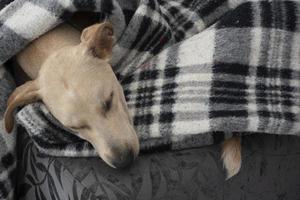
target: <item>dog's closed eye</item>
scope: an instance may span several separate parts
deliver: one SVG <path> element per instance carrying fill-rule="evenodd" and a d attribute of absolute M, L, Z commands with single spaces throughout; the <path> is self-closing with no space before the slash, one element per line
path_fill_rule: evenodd
<path fill-rule="evenodd" d="M 77 130 L 89 129 L 89 126 L 87 125 L 80 125 L 78 126 L 69 126 L 70 129 Z"/>
<path fill-rule="evenodd" d="M 103 109 L 105 113 L 109 111 L 110 110 L 112 106 L 113 96 L 113 91 L 110 95 L 109 99 L 105 101 L 103 105 Z"/>

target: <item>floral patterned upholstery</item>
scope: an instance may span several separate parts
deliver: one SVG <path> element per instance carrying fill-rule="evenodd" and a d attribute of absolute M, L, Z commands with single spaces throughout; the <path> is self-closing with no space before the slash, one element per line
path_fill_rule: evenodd
<path fill-rule="evenodd" d="M 30 200 L 39 199 L 72 199 L 76 200 L 101 199 L 139 199 L 144 200 L 151 199 L 164 200 L 189 199 L 194 200 L 201 199 L 210 200 L 225 199 L 278 199 L 291 200 L 300 199 L 300 138 L 289 136 L 281 136 L 267 135 L 261 136 L 255 135 L 244 137 L 243 142 L 243 165 L 240 173 L 231 179 L 226 181 L 220 158 L 220 145 L 215 145 L 201 148 L 177 151 L 168 151 L 145 154 L 140 155 L 137 161 L 129 168 L 121 170 L 111 169 L 100 158 L 80 158 L 50 157 L 39 153 L 31 140 L 23 130 L 19 130 L 19 153 L 18 196 L 22 199 Z"/>

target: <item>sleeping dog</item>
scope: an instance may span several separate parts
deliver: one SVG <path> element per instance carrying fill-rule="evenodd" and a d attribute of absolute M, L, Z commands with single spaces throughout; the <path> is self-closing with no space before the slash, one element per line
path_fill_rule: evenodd
<path fill-rule="evenodd" d="M 94 147 L 102 159 L 110 166 L 116 168 L 125 167 L 135 159 L 139 152 L 139 143 L 138 138 L 133 126 L 132 120 L 129 114 L 122 88 L 117 79 L 111 67 L 108 63 L 111 57 L 114 38 L 112 25 L 107 22 L 99 24 L 95 24 L 84 29 L 81 34 L 74 28 L 67 24 L 60 25 L 34 41 L 15 57 L 18 63 L 24 71 L 32 80 L 16 88 L 9 98 L 5 115 L 5 125 L 7 132 L 11 132 L 14 126 L 13 112 L 16 107 L 41 100 L 53 115 L 61 124 L 77 133 L 78 136 L 90 142 Z M 241 164 L 241 148 L 240 139 L 235 137 L 225 141 L 222 146 L 222 157 L 224 165 L 227 171 L 227 177 L 231 177 L 239 171 Z"/>
<path fill-rule="evenodd" d="M 108 62 L 111 56 L 114 39 L 112 25 L 108 22 L 100 24 L 96 24 L 83 30 L 82 34 L 78 31 L 69 25 L 63 24 L 39 38 L 33 42 L 21 52 L 17 56 L 17 61 L 27 75 L 33 80 L 29 81 L 17 88 L 9 97 L 5 114 L 5 125 L 7 132 L 11 132 L 14 124 L 13 115 L 13 110 L 18 106 L 41 100 L 55 117 L 66 127 L 79 134 L 77 135 L 90 142 L 104 161 L 112 167 L 123 167 L 131 163 L 138 154 L 139 150 L 139 144 L 137 135 L 133 127 L 132 121 L 127 108 L 122 88 L 118 81 Z"/>

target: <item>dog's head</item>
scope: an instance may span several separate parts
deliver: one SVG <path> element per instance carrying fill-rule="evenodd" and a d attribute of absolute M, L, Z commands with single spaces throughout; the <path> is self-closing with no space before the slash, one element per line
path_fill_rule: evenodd
<path fill-rule="evenodd" d="M 112 48 L 114 40 L 113 35 L 113 30 L 111 24 L 107 23 L 97 24 L 84 29 L 81 36 L 81 43 L 76 46 L 71 46 L 65 47 L 49 56 L 42 66 L 37 79 L 26 83 L 17 88 L 9 98 L 5 115 L 5 125 L 7 132 L 12 132 L 14 122 L 13 115 L 13 110 L 18 106 L 41 100 L 55 117 L 66 127 L 77 133 L 81 138 L 85 139 L 91 143 L 97 151 L 102 159 L 112 167 L 123 167 L 129 164 L 138 155 L 139 149 L 139 142 L 133 126 L 131 118 L 129 114 L 122 88 L 117 79 L 108 62 L 112 53 Z"/>

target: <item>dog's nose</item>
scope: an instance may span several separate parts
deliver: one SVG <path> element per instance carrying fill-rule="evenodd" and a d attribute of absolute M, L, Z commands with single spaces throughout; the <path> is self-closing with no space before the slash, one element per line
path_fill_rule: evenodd
<path fill-rule="evenodd" d="M 112 165 L 117 168 L 123 168 L 129 165 L 133 162 L 135 157 L 133 151 L 130 149 L 126 149 L 128 150 L 117 151 L 117 152 L 112 160 Z"/>

